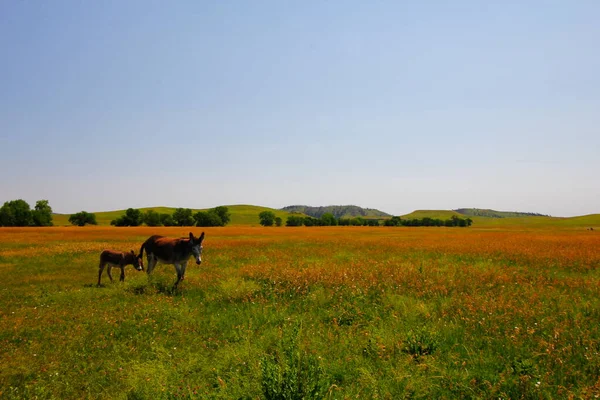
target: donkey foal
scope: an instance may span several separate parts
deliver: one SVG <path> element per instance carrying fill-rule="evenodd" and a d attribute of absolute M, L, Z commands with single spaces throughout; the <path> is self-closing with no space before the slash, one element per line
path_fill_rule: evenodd
<path fill-rule="evenodd" d="M 110 250 L 103 250 L 100 257 L 98 280 L 98 286 L 101 286 L 101 276 L 106 265 L 108 265 L 107 272 L 112 283 L 113 279 L 111 273 L 112 266 L 120 267 L 121 270 L 120 281 L 124 281 L 125 277 L 124 268 L 127 265 L 132 265 L 139 271 L 143 271 L 143 267 L 140 257 L 136 256 L 132 249 L 130 253 L 124 252 L 118 252 Z"/>

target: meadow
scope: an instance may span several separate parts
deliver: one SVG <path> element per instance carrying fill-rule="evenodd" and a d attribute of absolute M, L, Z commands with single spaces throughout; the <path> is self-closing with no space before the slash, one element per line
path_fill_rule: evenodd
<path fill-rule="evenodd" d="M 138 251 L 141 243 L 153 233 L 185 237 L 191 228 L 123 228 L 104 227 L 2 228 L 0 234 L 0 398 L 115 399 L 208 398 L 212 399 L 375 398 L 523 398 L 527 399 L 594 398 L 600 396 L 600 232 L 566 228 L 515 228 L 402 228 L 366 227 L 270 228 L 252 227 L 192 228 L 195 234 L 206 231 L 202 266 L 190 263 L 184 280 L 177 291 L 170 290 L 176 276 L 172 266 L 159 264 L 152 277 L 127 266 L 125 282 L 111 283 L 104 274 L 102 287 L 96 287 L 99 253 L 106 248 Z"/>

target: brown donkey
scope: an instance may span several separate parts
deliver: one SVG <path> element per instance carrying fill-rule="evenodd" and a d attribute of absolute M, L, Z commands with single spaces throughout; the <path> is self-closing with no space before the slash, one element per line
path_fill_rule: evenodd
<path fill-rule="evenodd" d="M 124 281 L 125 277 L 124 268 L 127 265 L 132 265 L 139 271 L 143 271 L 143 265 L 141 261 L 141 258 L 136 256 L 133 250 L 130 252 L 118 252 L 110 250 L 103 250 L 100 257 L 98 280 L 98 286 L 101 286 L 101 276 L 106 265 L 108 265 L 107 272 L 112 283 L 113 279 L 111 273 L 112 266 L 119 267 L 121 270 L 120 281 Z"/>
<path fill-rule="evenodd" d="M 175 290 L 181 280 L 185 279 L 185 271 L 189 258 L 193 255 L 198 265 L 202 262 L 201 256 L 203 248 L 202 243 L 205 235 L 204 232 L 196 239 L 190 231 L 189 238 L 169 238 L 157 235 L 151 236 L 142 244 L 138 258 L 142 260 L 143 252 L 145 249 L 148 263 L 147 268 L 147 274 L 151 274 L 158 261 L 167 264 L 173 264 L 177 273 L 177 279 L 173 287 Z"/>

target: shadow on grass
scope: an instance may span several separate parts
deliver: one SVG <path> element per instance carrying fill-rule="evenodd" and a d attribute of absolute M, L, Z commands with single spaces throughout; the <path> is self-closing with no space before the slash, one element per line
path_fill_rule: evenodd
<path fill-rule="evenodd" d="M 150 282 L 138 284 L 133 284 L 126 289 L 136 295 L 143 295 L 153 293 L 153 292 L 170 296 L 180 296 L 182 293 L 181 289 L 177 289 L 173 288 L 173 284 L 169 282 L 158 280 L 159 281 L 151 280 Z"/>

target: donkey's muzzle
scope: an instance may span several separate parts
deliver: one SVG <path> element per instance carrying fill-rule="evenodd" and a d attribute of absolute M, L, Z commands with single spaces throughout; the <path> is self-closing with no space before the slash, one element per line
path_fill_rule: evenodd
<path fill-rule="evenodd" d="M 199 265 L 200 265 L 202 261 L 200 260 L 196 260 L 196 264 Z"/>

